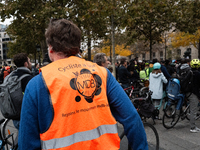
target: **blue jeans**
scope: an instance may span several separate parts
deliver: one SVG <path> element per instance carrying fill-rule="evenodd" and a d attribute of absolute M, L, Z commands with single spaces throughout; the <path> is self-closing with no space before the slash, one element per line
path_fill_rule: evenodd
<path fill-rule="evenodd" d="M 182 106 L 184 99 L 184 94 L 180 94 L 174 99 L 172 100 L 178 101 L 176 108 L 178 110 L 180 110 Z M 171 103 L 171 101 L 168 101 L 167 105 L 169 106 Z"/>

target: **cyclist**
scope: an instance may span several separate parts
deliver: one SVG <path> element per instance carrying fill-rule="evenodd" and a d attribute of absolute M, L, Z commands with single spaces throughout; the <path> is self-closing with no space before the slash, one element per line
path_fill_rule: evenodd
<path fill-rule="evenodd" d="M 130 144 L 134 150 L 147 150 L 148 148 L 145 131 L 139 115 L 124 91 L 109 71 L 105 68 L 91 62 L 75 56 L 79 52 L 81 37 L 81 31 L 75 24 L 65 19 L 52 19 L 45 33 L 48 49 L 49 57 L 53 62 L 41 69 L 41 73 L 32 79 L 27 86 L 23 101 L 20 126 L 19 139 L 19 146 L 20 150 L 30 150 L 53 149 L 65 150 L 66 149 L 78 150 L 82 149 L 89 150 L 118 150 L 120 145 L 117 131 L 115 118 L 123 125 Z"/>
<path fill-rule="evenodd" d="M 199 59 L 193 59 L 190 63 L 191 69 L 192 67 L 193 77 L 193 84 L 192 88 L 193 86 L 191 93 L 186 93 L 186 97 L 187 96 L 190 103 L 190 129 L 191 127 L 190 131 L 194 133 L 199 132 L 200 130 L 197 126 L 196 128 L 195 122 L 195 118 L 197 114 L 198 104 L 198 100 L 200 97 L 199 88 L 200 90 L 200 72 L 198 70 L 199 66 L 200 68 L 200 63 Z M 179 68 L 182 69 L 187 66 L 187 63 L 184 64 Z"/>
<path fill-rule="evenodd" d="M 130 86 L 130 80 L 133 74 L 133 71 L 131 71 L 129 72 L 127 68 L 128 66 L 127 67 L 127 62 L 126 58 L 122 58 L 121 61 L 121 66 L 120 66 L 118 71 L 120 71 L 118 73 L 119 77 L 119 81 L 122 85 L 123 90 L 124 89 Z"/>
<path fill-rule="evenodd" d="M 153 66 L 154 70 L 150 73 L 149 82 L 149 90 L 153 92 L 152 96 L 151 97 L 155 106 L 158 106 L 160 103 L 161 98 L 162 100 L 163 94 L 163 83 L 167 83 L 167 80 L 164 75 L 161 71 L 161 64 L 157 62 Z M 158 115 L 157 117 L 156 115 L 156 120 L 157 118 L 159 119 Z"/>
<path fill-rule="evenodd" d="M 140 74 L 140 79 L 149 79 L 149 64 L 147 61 L 145 64 L 145 68 L 144 69 L 140 71 L 139 76 Z"/>

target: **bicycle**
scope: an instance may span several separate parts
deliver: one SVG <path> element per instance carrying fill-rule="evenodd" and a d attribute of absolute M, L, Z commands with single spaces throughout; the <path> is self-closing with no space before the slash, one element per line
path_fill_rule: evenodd
<path fill-rule="evenodd" d="M 148 99 L 148 101 L 150 100 L 151 102 L 151 96 L 152 92 L 150 91 L 148 92 L 146 97 L 136 98 L 135 98 L 131 100 L 133 104 L 137 110 L 143 122 L 144 128 L 146 133 L 148 145 L 150 150 L 151 149 L 159 150 L 159 136 L 157 131 L 155 127 L 151 124 L 147 122 L 146 123 L 146 118 L 149 118 L 147 117 L 140 111 L 143 103 L 145 103 Z M 121 141 L 122 140 L 125 134 L 123 133 L 125 132 L 122 132 L 119 137 L 120 137 Z M 128 150 L 131 150 L 130 144 L 128 147 Z M 153 120 L 153 115 L 149 116 L 152 117 Z"/>
<path fill-rule="evenodd" d="M 184 120 L 186 118 L 188 121 L 190 118 L 190 108 L 189 110 L 190 105 L 187 101 L 187 99 L 185 99 L 181 109 L 180 110 L 180 111 L 177 115 L 176 110 L 176 106 L 178 102 L 178 101 L 173 100 L 169 99 L 170 103 L 170 105 L 166 107 L 165 111 L 164 112 L 162 122 L 163 126 L 167 129 L 173 128 L 178 122 L 181 117 L 181 120 Z M 195 119 L 196 119 L 196 120 L 200 118 L 200 115 L 197 115 Z"/>
<path fill-rule="evenodd" d="M 141 80 L 138 80 L 134 81 L 130 83 L 132 85 L 128 86 L 130 87 L 124 88 L 124 90 L 129 97 L 130 99 L 135 98 L 140 96 L 144 96 L 148 91 L 149 90 L 148 87 L 142 86 L 140 83 L 143 81 Z"/>
<path fill-rule="evenodd" d="M 18 146 L 18 130 L 14 127 L 13 122 L 11 119 L 4 119 L 4 118 L 0 120 L 1 129 L 0 132 L 1 130 L 0 139 L 0 150 L 17 150 Z"/>

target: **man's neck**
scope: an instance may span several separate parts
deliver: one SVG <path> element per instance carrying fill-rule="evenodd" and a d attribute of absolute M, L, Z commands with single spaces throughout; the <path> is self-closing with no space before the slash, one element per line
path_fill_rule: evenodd
<path fill-rule="evenodd" d="M 55 53 L 53 56 L 53 60 L 51 61 L 56 61 L 61 59 L 68 58 L 63 54 L 59 53 Z"/>

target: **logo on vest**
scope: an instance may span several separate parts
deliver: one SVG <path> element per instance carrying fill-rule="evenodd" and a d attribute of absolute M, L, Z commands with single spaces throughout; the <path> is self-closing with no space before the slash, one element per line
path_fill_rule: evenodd
<path fill-rule="evenodd" d="M 98 75 L 94 74 L 91 73 L 90 70 L 86 69 L 83 69 L 79 72 L 81 73 L 73 73 L 77 76 L 76 77 L 70 80 L 70 84 L 71 88 L 78 91 L 85 99 L 88 103 L 92 103 L 93 102 L 93 98 L 95 95 L 99 95 L 101 92 L 101 87 L 102 81 L 100 77 Z M 76 96 L 75 101 L 78 102 L 82 99 L 81 98 L 80 96 Z"/>

